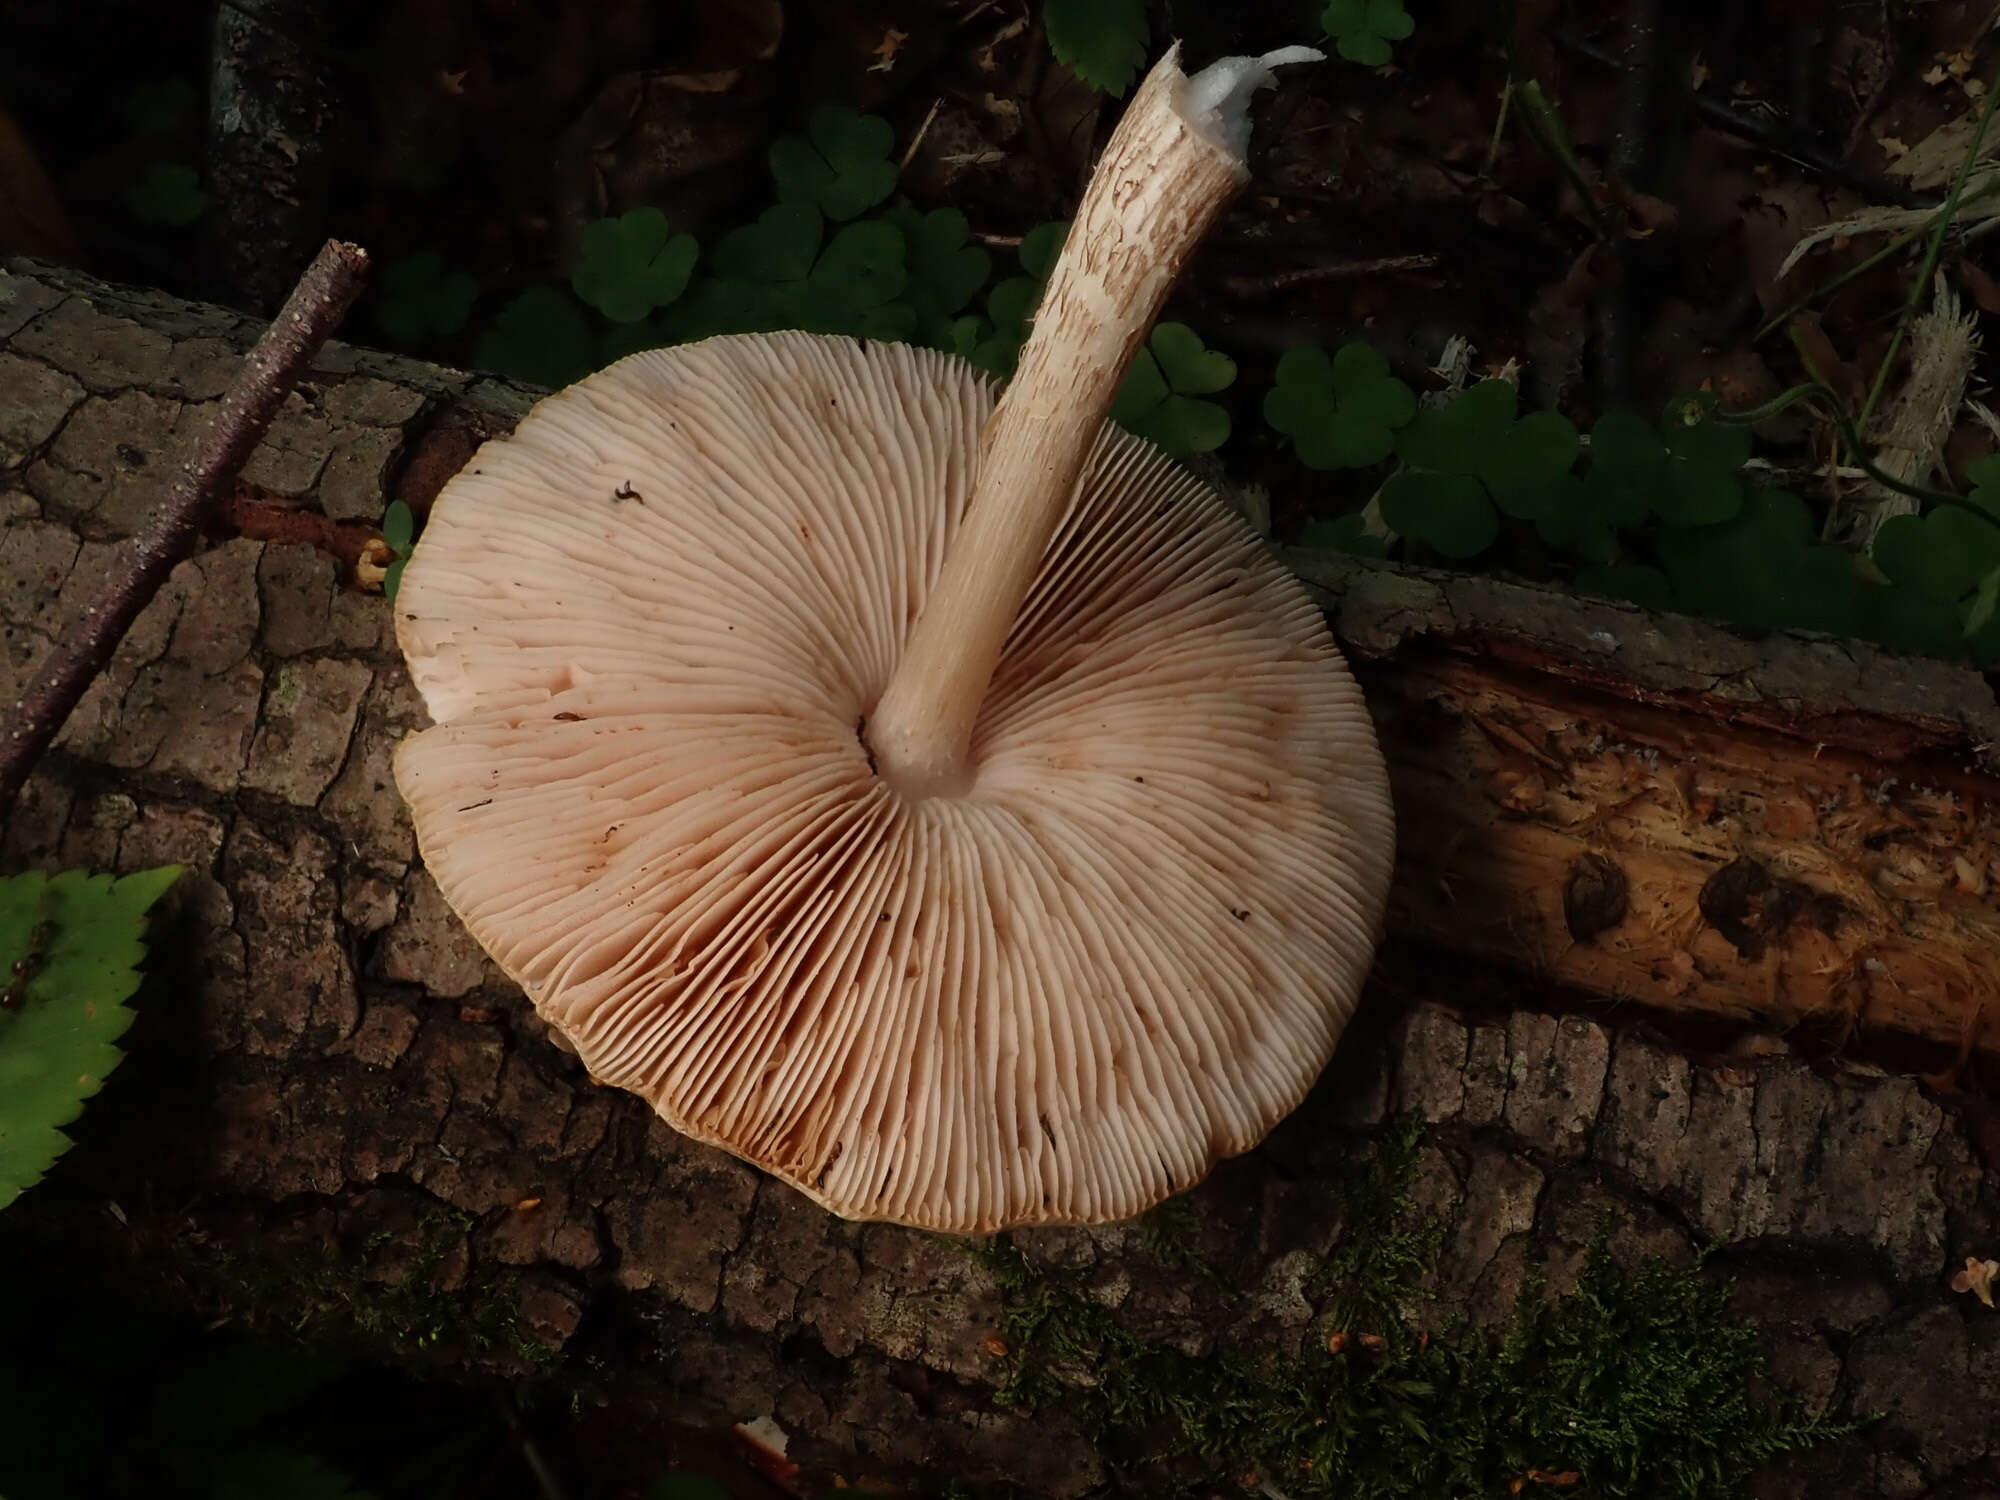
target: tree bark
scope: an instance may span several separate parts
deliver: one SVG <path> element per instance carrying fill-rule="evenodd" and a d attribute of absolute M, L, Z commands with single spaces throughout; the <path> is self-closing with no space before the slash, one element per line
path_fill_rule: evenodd
<path fill-rule="evenodd" d="M 1993 1045 L 1976 959 L 1996 920 L 1986 872 L 1994 703 L 1977 676 L 1843 644 L 1745 640 L 1693 623 L 1501 584 L 1300 557 L 1375 695 L 1407 831 L 1391 941 L 1372 993 L 1321 1088 L 1268 1142 L 1194 1190 L 1185 1232 L 1222 1282 L 1191 1276 L 1133 1226 L 1019 1235 L 1031 1260 L 1080 1269 L 1131 1326 L 1195 1352 L 1274 1345 L 1305 1359 L 1322 1305 L 1299 1272 L 1341 1236 L 1338 1181 L 1395 1117 L 1428 1122 L 1410 1200 L 1444 1227 L 1426 1326 L 1445 1338 L 1506 1308 L 1533 1272 L 1565 1287 L 1603 1222 L 1627 1259 L 1730 1236 L 1736 1308 L 1765 1332 L 1780 1382 L 1832 1413 L 1889 1412 L 1860 1439 L 1772 1466 L 1759 1493 L 1906 1492 L 1991 1479 L 1999 1457 L 2000 1323 L 1947 1287 L 1951 1271 L 2000 1244 L 2000 1191 L 1980 1144 L 2000 1131 L 1965 1097 L 1768 1035 L 1804 1016 Z M 167 1282 L 218 1315 L 284 1314 L 394 1336 L 421 1313 L 463 1353 L 501 1360 L 561 1349 L 565 1376 L 616 1400 L 722 1423 L 774 1416 L 808 1467 L 1082 1495 L 1117 1479 L 1067 1414 L 995 1405 L 1008 1364 L 995 1280 L 960 1244 L 892 1227 L 845 1224 L 731 1159 L 673 1136 L 635 1098 L 595 1087 L 452 918 L 421 866 L 387 764 L 397 738 L 422 720 L 379 598 L 347 586 L 354 552 L 395 496 L 421 510 L 482 436 L 507 429 L 533 393 L 396 357 L 330 345 L 243 474 L 228 534 L 176 571 L 66 729 L 0 836 L 0 868 L 189 866 L 159 921 L 158 968 L 123 1064 L 82 1124 L 83 1143 L 14 1212 L 31 1232 Z M 17 261 L 0 274 L 0 691 L 9 700 L 83 601 L 258 329 L 237 316 Z M 1672 1020 L 1671 1005 L 1757 1022 L 1723 1035 Z M 1599 1005 L 1577 990 L 1641 999 L 1655 1011 Z"/>

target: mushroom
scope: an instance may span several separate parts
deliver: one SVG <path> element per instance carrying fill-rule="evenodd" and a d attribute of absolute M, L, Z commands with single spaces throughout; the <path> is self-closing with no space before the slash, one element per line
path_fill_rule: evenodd
<path fill-rule="evenodd" d="M 394 765 L 426 863 L 452 909 L 602 1081 L 639 1093 L 677 1130 L 735 1153 L 842 1215 L 972 1234 L 1032 1222 L 1105 1222 L 1133 1216 L 1259 1141 L 1312 1086 L 1356 1004 L 1384 911 L 1395 834 L 1385 770 L 1361 694 L 1304 589 L 1210 488 L 1105 418 L 1120 379 L 1185 258 L 1246 175 L 1247 98 L 1302 48 L 1183 75 L 1171 51 L 1136 93 L 1098 166 L 1005 397 L 967 362 L 931 350 L 791 332 L 726 337 L 636 354 L 544 400 L 445 487 L 401 580 L 396 635 L 434 723 L 400 744 Z"/>

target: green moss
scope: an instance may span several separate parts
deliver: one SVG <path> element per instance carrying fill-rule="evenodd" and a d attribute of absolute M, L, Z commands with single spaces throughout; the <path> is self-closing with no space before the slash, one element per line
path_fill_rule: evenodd
<path fill-rule="evenodd" d="M 1309 1283 L 1327 1295 L 1330 1326 L 1354 1331 L 1336 1353 L 1316 1339 L 1303 1359 L 1265 1352 L 1197 1358 L 1137 1336 L 1089 1293 L 1081 1276 L 1032 1267 L 1003 1236 L 978 1251 L 1002 1286 L 1012 1367 L 1000 1401 L 1076 1412 L 1108 1447 L 1166 1461 L 1149 1492 L 1167 1494 L 1175 1478 L 1204 1486 L 1271 1484 L 1287 1496 L 1444 1497 L 1502 1495 L 1520 1483 L 1584 1496 L 1732 1496 L 1751 1469 L 1770 1456 L 1832 1439 L 1852 1429 L 1804 1416 L 1794 1403 L 1760 1404 L 1752 1395 L 1766 1368 L 1756 1332 L 1728 1314 L 1725 1291 L 1701 1271 L 1653 1263 L 1627 1274 L 1600 1243 L 1590 1254 L 1575 1290 L 1550 1300 L 1529 1289 L 1505 1328 L 1449 1341 L 1416 1335 L 1404 1319 L 1439 1245 L 1440 1227 L 1411 1212 L 1405 1191 L 1421 1141 L 1415 1128 L 1388 1135 L 1372 1169 L 1346 1186 L 1346 1234 Z"/>
<path fill-rule="evenodd" d="M 374 1232 L 352 1252 L 338 1253 L 329 1246 L 295 1257 L 227 1258 L 218 1269 L 237 1285 L 229 1302 L 266 1311 L 298 1335 L 321 1340 L 357 1340 L 407 1354 L 441 1350 L 504 1358 L 536 1372 L 554 1368 L 561 1356 L 524 1327 L 519 1315 L 520 1278 L 513 1271 L 479 1274 L 456 1288 L 442 1286 L 447 1262 L 472 1226 L 471 1216 L 440 1207 L 427 1213 L 412 1232 L 397 1236 L 386 1230 Z M 392 1279 L 368 1272 L 382 1251 L 398 1239 L 405 1244 Z"/>

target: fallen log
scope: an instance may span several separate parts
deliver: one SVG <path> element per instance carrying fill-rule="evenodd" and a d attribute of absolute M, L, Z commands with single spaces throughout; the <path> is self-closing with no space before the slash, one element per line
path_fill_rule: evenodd
<path fill-rule="evenodd" d="M 1899 655 L 1862 643 L 1784 634 L 1757 641 L 1712 624 L 1496 579 L 1421 573 L 1298 551 L 1288 560 L 1317 590 L 1364 675 L 1394 779 L 1403 845 L 1390 925 L 1398 936 L 1607 999 L 1715 1014 L 1781 1031 L 1807 1021 L 1842 1030 L 1903 1032 L 1963 1049 L 2000 1047 L 2000 712 L 1990 683 L 1972 667 Z"/>
<path fill-rule="evenodd" d="M 1344 1240 L 1341 1181 L 1396 1117 L 1428 1125 L 1406 1197 L 1440 1232 L 1424 1326 L 1442 1338 L 1504 1310 L 1534 1274 L 1566 1287 L 1600 1229 L 1627 1258 L 1730 1236 L 1739 1315 L 1764 1330 L 1782 1383 L 1833 1415 L 1890 1410 L 1886 1426 L 1772 1469 L 1764 1493 L 1801 1494 L 1831 1478 L 1900 1494 L 1985 1473 L 1999 1370 L 1991 1326 L 1964 1319 L 1949 1274 L 2000 1239 L 2000 1189 L 1978 1146 L 1991 1121 L 1926 1084 L 1762 1038 L 1710 1056 L 1546 981 L 1780 1026 L 1817 1014 L 1956 1042 L 1984 1011 L 1941 987 L 1918 1001 L 1921 963 L 1971 965 L 1992 898 L 1935 884 L 1980 876 L 1991 701 L 1975 676 L 1820 641 L 1749 642 L 1705 626 L 1503 585 L 1300 557 L 1370 684 L 1397 773 L 1406 832 L 1393 958 L 1323 1085 L 1268 1143 L 1195 1190 L 1183 1246 L 1217 1273 L 1195 1278 L 1140 1227 L 1020 1236 L 1034 1264 L 1072 1269 L 1145 1337 L 1193 1354 L 1269 1346 L 1301 1359 L 1323 1344 L 1336 1293 L 1302 1273 Z M 329 345 L 243 473 L 226 533 L 174 573 L 68 725 L 0 835 L 0 867 L 188 865 L 127 1061 L 85 1121 L 85 1142 L 9 1216 L 46 1241 L 159 1281 L 220 1317 L 349 1315 L 504 1360 L 554 1348 L 590 1398 L 726 1423 L 773 1416 L 820 1471 L 961 1478 L 1063 1497 L 1116 1485 L 1116 1462 L 1062 1409 L 1028 1413 L 995 1400 L 1010 1367 L 1001 1280 L 965 1248 L 900 1229 L 843 1223 L 730 1159 L 672 1136 L 637 1099 L 596 1088 L 453 919 L 421 866 L 387 767 L 392 745 L 421 719 L 379 597 L 350 587 L 359 543 L 395 496 L 421 510 L 485 435 L 505 430 L 533 397 L 500 381 Z M 0 273 L 0 697 L 31 675 L 258 332 L 236 315 L 17 261 Z M 1469 959 L 1409 962 L 1408 938 Z"/>

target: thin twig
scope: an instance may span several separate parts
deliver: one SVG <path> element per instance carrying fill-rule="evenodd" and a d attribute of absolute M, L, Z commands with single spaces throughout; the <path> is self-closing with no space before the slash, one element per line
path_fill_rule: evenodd
<path fill-rule="evenodd" d="M 204 523 L 211 519 L 289 393 L 361 292 L 369 258 L 358 246 L 329 240 L 250 352 L 193 453 L 182 466 L 142 532 L 130 541 L 110 581 L 64 634 L 14 708 L 14 717 L 0 741 L 0 817 L 7 815 L 37 759 L 55 737 L 92 681 L 105 669 L 127 631 L 177 565 L 192 554 Z"/>
<path fill-rule="evenodd" d="M 1925 257 L 1855 425 L 1857 431 L 1865 433 L 1917 309 L 1932 296 L 1932 282 L 1967 180 L 1977 160 L 1996 105 L 2000 100 L 2000 71 L 1988 83 L 1987 97 L 1970 143 L 1942 207 L 1937 225 L 1927 245 Z"/>
<path fill-rule="evenodd" d="M 1261 275 L 1232 275 L 1220 279 L 1223 290 L 1234 296 L 1258 296 L 1304 284 L 1333 280 L 1351 279 L 1393 272 L 1427 269 L 1436 265 L 1436 256 L 1429 253 L 1412 253 L 1368 259 L 1335 261 Z"/>

